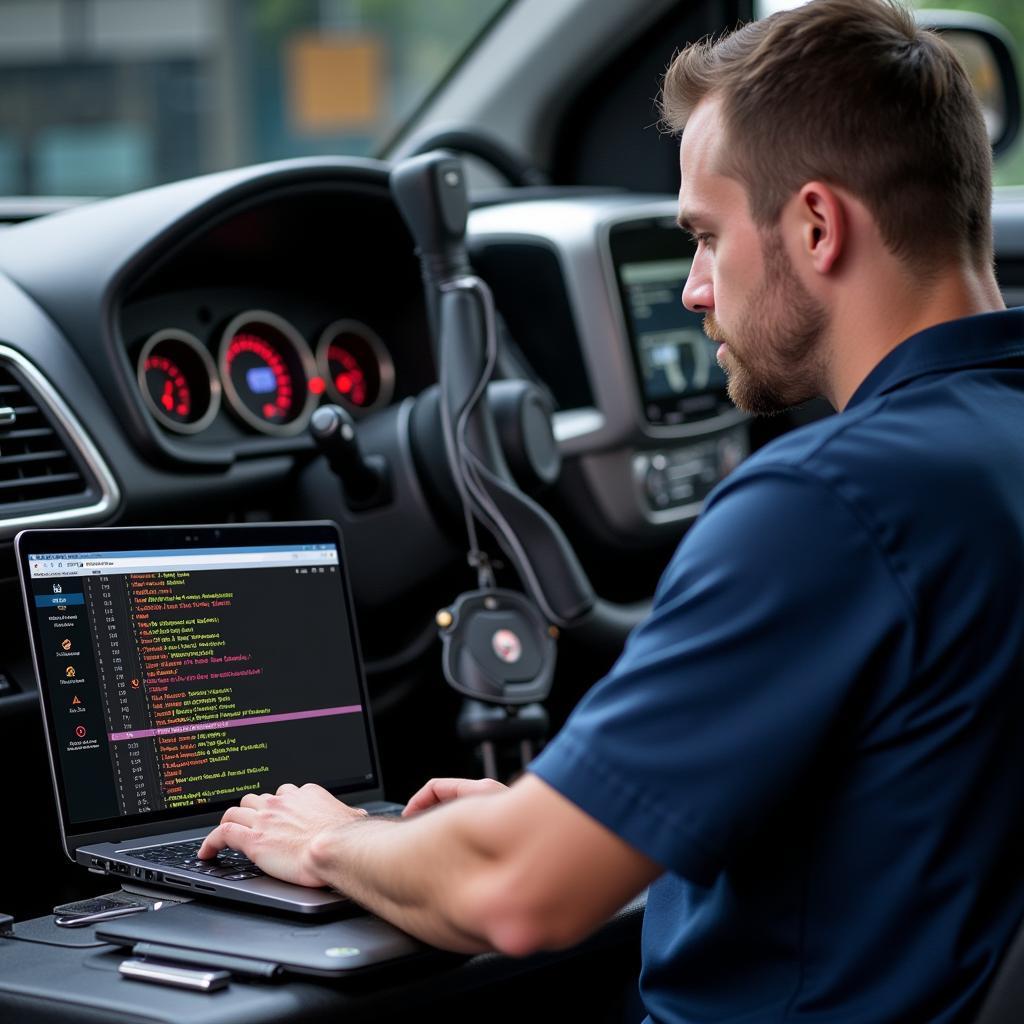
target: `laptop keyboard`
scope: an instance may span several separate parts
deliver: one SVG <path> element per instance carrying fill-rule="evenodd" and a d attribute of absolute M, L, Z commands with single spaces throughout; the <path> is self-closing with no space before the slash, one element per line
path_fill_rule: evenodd
<path fill-rule="evenodd" d="M 200 838 L 122 852 L 135 858 L 156 865 L 229 880 L 244 880 L 262 876 L 264 872 L 242 853 L 229 848 L 223 849 L 216 858 L 201 861 L 197 855 L 204 839 Z M 363 805 L 372 817 L 399 817 L 404 805 L 381 801 L 374 801 Z"/>
<path fill-rule="evenodd" d="M 228 848 L 221 851 L 215 859 L 199 860 L 197 853 L 203 842 L 201 838 L 123 852 L 136 859 L 159 865 L 230 880 L 243 880 L 262 876 L 263 872 L 242 853 Z"/>

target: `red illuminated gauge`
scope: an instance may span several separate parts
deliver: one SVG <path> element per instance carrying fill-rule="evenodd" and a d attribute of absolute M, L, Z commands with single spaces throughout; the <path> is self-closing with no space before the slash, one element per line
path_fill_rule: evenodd
<path fill-rule="evenodd" d="M 394 390 L 394 366 L 390 356 L 380 339 L 368 326 L 356 320 L 339 320 L 328 326 L 322 334 L 317 347 L 317 363 L 332 397 L 358 414 L 388 404 Z"/>
<path fill-rule="evenodd" d="M 179 329 L 165 329 L 151 336 L 140 351 L 137 366 L 137 378 L 143 398 L 154 417 L 164 426 L 176 432 L 190 434 L 203 430 L 215 417 L 220 405 L 221 390 L 211 355 L 192 334 Z"/>
<path fill-rule="evenodd" d="M 265 433 L 277 435 L 295 435 L 303 430 L 319 395 L 323 390 L 323 382 L 317 377 L 315 362 L 308 346 L 296 329 L 280 316 L 264 311 L 247 311 L 231 321 L 224 333 L 220 347 L 219 366 L 227 401 L 234 412 L 247 424 Z"/>

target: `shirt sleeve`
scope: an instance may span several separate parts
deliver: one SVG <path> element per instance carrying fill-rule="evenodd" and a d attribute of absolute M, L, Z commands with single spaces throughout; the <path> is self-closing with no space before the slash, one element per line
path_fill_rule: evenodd
<path fill-rule="evenodd" d="M 912 622 L 906 592 L 855 511 L 823 482 L 797 469 L 770 466 L 725 482 L 684 539 L 659 584 L 650 616 L 633 632 L 617 664 L 582 700 L 564 726 L 529 769 L 619 836 L 663 866 L 699 884 L 709 884 L 812 769 L 825 747 L 848 733 L 855 706 L 881 677 L 909 671 Z"/>

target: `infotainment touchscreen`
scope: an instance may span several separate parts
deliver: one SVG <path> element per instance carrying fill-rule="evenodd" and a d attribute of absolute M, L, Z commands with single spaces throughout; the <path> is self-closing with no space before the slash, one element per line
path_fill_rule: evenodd
<path fill-rule="evenodd" d="M 681 290 L 691 267 L 690 247 L 674 224 L 667 226 L 649 225 L 645 229 L 621 230 L 612 235 L 612 251 L 646 418 L 652 423 L 670 425 L 713 416 L 728 402 L 725 396 L 726 379 L 715 358 L 717 346 L 703 333 L 701 316 L 688 312 L 681 304 Z"/>

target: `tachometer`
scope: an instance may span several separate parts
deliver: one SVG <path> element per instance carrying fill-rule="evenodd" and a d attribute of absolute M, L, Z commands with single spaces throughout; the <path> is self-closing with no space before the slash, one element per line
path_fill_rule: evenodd
<path fill-rule="evenodd" d="M 336 321 L 328 326 L 321 335 L 317 348 L 317 364 L 332 397 L 356 412 L 365 412 L 388 403 L 394 391 L 394 366 L 390 356 L 380 339 L 367 325 L 355 320 L 346 319 Z"/>
<path fill-rule="evenodd" d="M 315 362 L 308 346 L 296 329 L 283 318 L 267 311 L 247 311 L 234 318 L 225 330 L 220 346 L 219 366 L 226 397 L 231 408 L 244 422 L 265 433 L 277 435 L 295 435 L 304 429 L 318 396 L 323 390 L 323 382 L 317 376 Z"/>
<path fill-rule="evenodd" d="M 148 339 L 140 352 L 137 365 L 137 378 L 142 395 L 152 414 L 164 426 L 176 432 L 188 434 L 202 431 L 215 417 L 220 405 L 221 389 L 211 355 L 194 336 L 183 330 L 167 329 L 157 332 Z"/>

